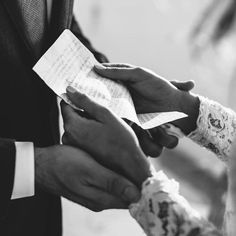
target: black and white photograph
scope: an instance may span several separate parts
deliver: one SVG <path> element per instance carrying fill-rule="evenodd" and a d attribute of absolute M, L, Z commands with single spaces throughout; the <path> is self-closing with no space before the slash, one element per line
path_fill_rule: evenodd
<path fill-rule="evenodd" d="M 236 0 L 43 0 L 0 0 L 0 236 L 236 236 Z"/>

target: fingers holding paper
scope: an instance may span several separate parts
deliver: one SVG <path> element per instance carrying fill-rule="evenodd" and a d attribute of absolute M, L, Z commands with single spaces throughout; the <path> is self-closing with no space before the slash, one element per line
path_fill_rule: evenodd
<path fill-rule="evenodd" d="M 107 78 L 118 81 L 119 80 L 125 83 L 128 87 L 131 93 L 135 106 L 137 113 L 144 113 L 168 111 L 180 111 L 181 91 L 187 91 L 191 90 L 194 86 L 193 81 L 181 82 L 175 81 L 171 82 L 157 75 L 153 72 L 147 69 L 126 64 L 103 64 L 103 66 L 95 66 L 94 70 L 100 75 Z"/>
<path fill-rule="evenodd" d="M 104 63 L 101 65 L 96 65 L 94 69 L 97 73 L 102 75 L 111 79 L 119 80 L 123 80 L 127 82 L 133 79 L 138 80 L 139 80 L 139 75 L 142 70 L 146 70 L 140 67 L 136 67 L 132 65 L 123 63 Z M 169 82 L 177 88 L 177 89 L 188 92 L 192 90 L 195 86 L 195 82 L 193 80 L 185 81 L 184 81 L 173 80 Z M 132 75 L 129 78 L 126 73 L 125 74 L 124 72 L 122 77 L 120 73 L 127 71 L 125 72 L 129 71 Z M 132 72 L 136 70 L 136 75 Z M 130 78 L 133 76 L 135 78 Z"/>
<path fill-rule="evenodd" d="M 153 72 L 144 68 L 138 67 L 133 66 L 125 64 L 124 65 L 118 64 L 103 64 L 103 66 L 95 66 L 94 68 L 95 72 L 104 77 L 114 80 L 119 80 L 123 82 L 129 89 L 132 96 L 137 113 L 165 112 L 172 111 L 177 111 L 182 112 L 188 115 L 188 118 L 178 121 L 173 124 L 177 125 L 185 134 L 188 134 L 196 128 L 196 122 L 199 112 L 199 100 L 197 96 L 188 92 L 195 86 L 193 81 L 182 82 L 174 81 L 171 82 L 159 76 Z"/>
<path fill-rule="evenodd" d="M 100 163 L 106 167 L 126 177 L 139 187 L 146 178 L 150 176 L 150 165 L 140 147 L 137 138 L 132 130 L 124 121 L 117 117 L 110 111 L 104 107 L 96 103 L 86 95 L 82 94 L 70 87 L 67 90 L 68 97 L 75 106 L 83 110 L 89 115 L 91 119 L 83 117 L 72 108 L 64 103 L 61 104 L 62 108 L 62 116 L 63 114 L 65 132 L 63 136 L 63 143 L 82 148 L 89 153 Z"/>

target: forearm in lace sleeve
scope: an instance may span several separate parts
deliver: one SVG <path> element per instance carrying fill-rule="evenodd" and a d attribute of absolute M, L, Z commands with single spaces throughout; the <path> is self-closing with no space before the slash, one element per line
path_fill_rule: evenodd
<path fill-rule="evenodd" d="M 227 161 L 232 143 L 236 135 L 236 113 L 231 110 L 231 109 L 224 107 L 218 103 L 210 100 L 206 98 L 199 96 L 200 101 L 199 116 L 197 122 L 197 129 L 187 136 L 200 145 L 206 148 L 214 153 L 223 161 L 227 162 Z"/>
<path fill-rule="evenodd" d="M 152 177 L 145 181 L 142 188 L 142 196 L 139 202 L 131 205 L 130 208 L 130 212 L 143 229 L 147 236 L 222 236 L 222 234 L 210 223 L 201 217 L 199 215 L 195 210 L 193 210 L 186 200 L 178 194 L 178 183 L 173 180 L 169 180 L 163 172 L 158 172 Z"/>

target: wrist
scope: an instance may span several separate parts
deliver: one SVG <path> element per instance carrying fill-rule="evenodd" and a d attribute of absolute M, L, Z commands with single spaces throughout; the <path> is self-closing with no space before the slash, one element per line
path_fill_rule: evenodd
<path fill-rule="evenodd" d="M 178 97 L 177 102 L 178 100 L 176 110 L 180 112 L 182 112 L 188 115 L 188 117 L 183 119 L 178 120 L 174 122 L 172 123 L 177 126 L 187 135 L 191 132 L 195 130 L 197 126 L 197 121 L 199 114 L 199 110 L 200 102 L 199 97 L 191 93 L 182 91 L 179 91 L 179 99 Z"/>
<path fill-rule="evenodd" d="M 35 163 L 35 183 L 41 185 L 43 182 L 43 175 L 44 175 L 42 171 L 42 167 L 46 161 L 47 157 L 46 159 L 45 150 L 47 148 L 39 148 L 35 147 L 34 149 Z"/>

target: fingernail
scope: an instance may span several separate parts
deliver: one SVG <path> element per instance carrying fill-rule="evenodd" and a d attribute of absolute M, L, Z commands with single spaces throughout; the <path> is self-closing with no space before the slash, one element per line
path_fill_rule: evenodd
<path fill-rule="evenodd" d="M 140 199 L 141 195 L 137 188 L 129 186 L 129 187 L 126 188 L 124 192 L 124 196 L 125 200 L 129 202 L 130 203 L 134 203 L 138 201 Z"/>
<path fill-rule="evenodd" d="M 78 91 L 74 88 L 70 86 L 68 86 L 66 90 L 68 91 L 66 92 L 72 93 L 72 94 L 77 92 Z"/>
<path fill-rule="evenodd" d="M 98 64 L 94 66 L 96 69 L 101 69 L 99 70 L 104 69 L 106 68 L 102 65 Z"/>

